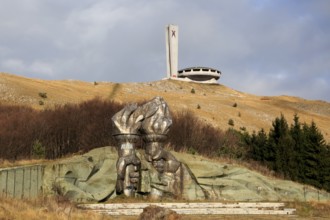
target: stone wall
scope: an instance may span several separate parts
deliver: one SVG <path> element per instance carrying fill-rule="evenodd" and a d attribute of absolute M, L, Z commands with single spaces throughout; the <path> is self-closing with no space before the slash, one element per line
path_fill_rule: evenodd
<path fill-rule="evenodd" d="M 0 195 L 4 197 L 25 198 L 34 198 L 42 194 L 43 177 L 44 169 L 44 165 L 34 165 L 30 166 L 26 166 L 9 168 L 0 169 Z"/>

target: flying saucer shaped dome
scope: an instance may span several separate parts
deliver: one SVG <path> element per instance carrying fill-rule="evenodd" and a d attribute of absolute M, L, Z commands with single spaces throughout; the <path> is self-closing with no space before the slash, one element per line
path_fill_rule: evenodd
<path fill-rule="evenodd" d="M 222 73 L 218 70 L 212 68 L 206 67 L 191 67 L 183 69 L 182 69 L 178 71 L 178 77 L 181 78 L 188 78 L 195 81 L 205 81 L 213 79 L 217 80 L 220 78 L 221 74 Z"/>

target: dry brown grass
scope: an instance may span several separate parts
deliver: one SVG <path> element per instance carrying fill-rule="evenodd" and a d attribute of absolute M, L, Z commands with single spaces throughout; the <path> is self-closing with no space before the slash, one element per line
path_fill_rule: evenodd
<path fill-rule="evenodd" d="M 301 217 L 310 218 L 319 218 L 330 219 L 330 201 L 326 202 L 297 202 L 287 203 L 289 204 L 286 206 L 294 208 L 297 210 L 297 215 Z"/>
<path fill-rule="evenodd" d="M 22 159 L 14 160 L 12 161 L 0 158 L 0 168 L 6 168 L 22 166 L 36 165 L 41 164 L 46 165 L 44 164 L 52 163 L 56 162 L 58 160 L 62 160 L 68 158 L 70 158 L 77 155 L 81 155 L 82 153 L 83 152 L 79 152 L 72 154 L 68 154 L 62 157 L 61 158 L 61 159 L 54 160 L 40 159 Z"/>
<path fill-rule="evenodd" d="M 110 219 L 114 219 L 109 216 L 105 216 L 89 211 L 81 210 L 77 209 L 74 205 L 66 201 L 60 201 L 55 198 L 40 198 L 32 200 L 5 198 L 0 198 L 0 219 L 32 219 L 36 220 L 43 219 L 53 220 L 64 219 L 89 219 L 93 220 Z"/>
<path fill-rule="evenodd" d="M 54 198 L 40 198 L 33 200 L 6 198 L 0 198 L 0 220 L 25 219 L 32 219 L 37 220 L 46 219 L 50 220 L 65 219 L 90 219 L 94 220 L 103 219 L 113 219 L 112 217 L 100 215 L 90 211 L 80 210 L 75 208 L 74 204 L 64 201 L 58 201 Z"/>
<path fill-rule="evenodd" d="M 32 219 L 37 220 L 41 219 L 56 220 L 61 219 L 65 220 L 70 219 L 110 220 L 112 219 L 121 220 L 134 220 L 138 219 L 138 216 L 110 216 L 98 214 L 91 211 L 77 209 L 74 204 L 60 198 L 40 198 L 32 200 L 21 199 L 3 198 L 0 197 L 0 220 L 19 219 Z M 266 215 L 192 215 L 180 215 L 180 220 L 214 220 L 218 219 L 235 220 L 255 220 L 261 220 L 294 219 L 298 219 L 302 220 L 313 219 L 330 219 L 330 202 L 321 203 L 319 202 L 294 202 L 286 204 L 286 207 L 297 208 L 296 216 L 286 216 L 282 215 L 278 216 Z M 135 203 L 136 201 L 130 201 Z"/>
<path fill-rule="evenodd" d="M 5 160 L 0 158 L 0 168 L 4 168 L 20 166 L 33 165 L 40 164 L 44 164 L 48 162 L 47 160 L 32 159 L 26 160 L 19 160 L 13 161 Z"/>

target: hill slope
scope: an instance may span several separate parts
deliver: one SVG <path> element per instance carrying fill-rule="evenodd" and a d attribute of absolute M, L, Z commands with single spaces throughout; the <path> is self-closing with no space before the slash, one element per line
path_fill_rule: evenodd
<path fill-rule="evenodd" d="M 135 102 L 152 99 L 155 96 L 162 96 L 168 103 L 172 111 L 179 111 L 183 109 L 189 109 L 205 121 L 223 129 L 228 129 L 228 119 L 234 119 L 234 128 L 238 129 L 244 127 L 249 131 L 264 129 L 268 130 L 271 126 L 272 121 L 282 113 L 290 124 L 295 112 L 299 115 L 300 121 L 309 123 L 313 120 L 321 130 L 326 140 L 330 143 L 330 102 L 307 100 L 296 97 L 283 96 L 275 97 L 267 97 L 257 96 L 237 91 L 222 85 L 210 85 L 193 83 L 173 80 L 166 80 L 144 83 L 136 83 L 86 82 L 71 80 L 55 81 L 51 81 L 27 78 L 5 73 L 0 73 L 0 103 L 5 104 L 20 104 L 29 106 L 39 109 L 50 108 L 58 104 L 73 103 L 77 103 L 98 97 L 104 99 L 108 99 L 124 103 L 129 102 Z M 39 93 L 47 93 L 47 98 L 40 97 Z"/>

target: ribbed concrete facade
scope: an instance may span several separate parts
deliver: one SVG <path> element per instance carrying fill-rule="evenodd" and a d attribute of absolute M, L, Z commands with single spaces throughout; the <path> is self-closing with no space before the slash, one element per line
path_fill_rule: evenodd
<path fill-rule="evenodd" d="M 44 167 L 43 165 L 35 165 L 31 166 L 26 166 L 10 168 L 0 169 L 0 195 L 4 197 L 23 198 L 35 198 L 42 194 L 42 186 Z"/>

